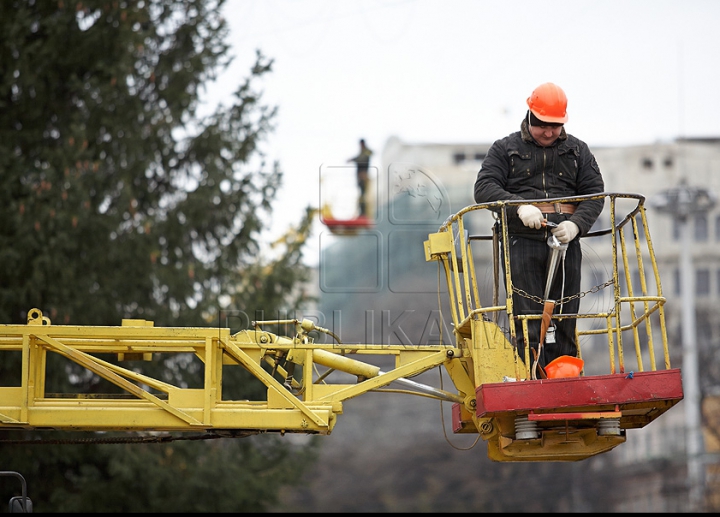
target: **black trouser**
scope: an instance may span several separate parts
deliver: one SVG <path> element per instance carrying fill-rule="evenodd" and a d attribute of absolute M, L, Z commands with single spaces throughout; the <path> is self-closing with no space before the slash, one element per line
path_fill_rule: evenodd
<path fill-rule="evenodd" d="M 544 304 L 518 292 L 518 289 L 544 301 L 550 254 L 552 250 L 546 241 L 539 241 L 510 235 L 509 239 L 510 261 L 513 287 L 513 311 L 515 315 L 542 314 Z M 568 244 L 564 261 L 560 261 L 550 291 L 549 299 L 558 302 L 562 299 L 580 292 L 581 282 L 581 266 L 582 256 L 580 242 L 577 238 Z M 543 367 L 554 359 L 562 355 L 578 356 L 575 338 L 576 318 L 559 320 L 553 319 L 550 324 L 555 327 L 555 343 L 549 343 L 547 337 L 542 348 L 539 364 Z M 532 348 L 537 350 L 540 337 L 541 320 L 528 320 L 528 337 Z M 553 313 L 577 314 L 580 303 L 578 296 L 562 304 L 556 303 Z M 523 362 L 525 358 L 525 347 L 521 321 L 515 320 L 515 329 L 517 340 L 517 350 Z M 531 350 L 529 362 L 533 363 L 534 357 Z"/>
<path fill-rule="evenodd" d="M 358 168 L 357 173 L 357 179 L 359 190 L 360 191 L 358 201 L 359 215 L 363 216 L 367 215 L 367 203 L 366 196 L 367 186 L 369 179 L 369 174 L 367 168 Z"/>

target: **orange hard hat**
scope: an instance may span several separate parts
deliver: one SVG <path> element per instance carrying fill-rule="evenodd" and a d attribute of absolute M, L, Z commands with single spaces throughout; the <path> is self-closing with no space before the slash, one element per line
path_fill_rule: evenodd
<path fill-rule="evenodd" d="M 530 110 L 537 118 L 545 122 L 565 124 L 568 119 L 567 110 L 567 98 L 564 92 L 559 86 L 549 82 L 538 86 L 527 100 L 527 103 Z"/>
<path fill-rule="evenodd" d="M 548 378 L 562 378 L 579 377 L 581 371 L 584 365 L 584 361 L 582 359 L 572 356 L 564 355 L 558 357 L 545 366 L 545 370 Z"/>

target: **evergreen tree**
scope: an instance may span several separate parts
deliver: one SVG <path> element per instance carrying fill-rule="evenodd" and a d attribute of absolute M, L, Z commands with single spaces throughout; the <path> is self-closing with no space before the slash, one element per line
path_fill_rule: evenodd
<path fill-rule="evenodd" d="M 221 14 L 224 0 L 165 0 L 125 1 L 15 0 L 0 3 L 0 265 L 0 323 L 25 323 L 29 309 L 38 308 L 55 324 L 119 325 L 122 318 L 152 319 L 156 326 L 209 326 L 221 319 L 221 306 L 270 313 L 301 303 L 294 286 L 308 277 L 301 255 L 312 212 L 298 225 L 298 239 L 286 242 L 284 250 L 270 261 L 261 257 L 262 237 L 282 175 L 276 162 L 269 166 L 261 145 L 273 128 L 276 109 L 264 105 L 257 84 L 273 65 L 259 50 L 255 64 L 228 106 L 220 105 L 209 116 L 198 115 L 204 85 L 216 78 L 230 62 L 226 23 Z M 259 511 L 271 504 L 279 486 L 295 481 L 314 450 L 311 446 L 297 448 L 271 436 L 165 444 L 132 449 L 131 445 L 23 445 L 0 443 L 0 470 L 15 470 L 25 474 L 36 511 Z M 0 385 L 17 382 L 18 362 L 0 364 Z M 62 371 L 47 384 L 70 385 L 70 372 Z M 74 384 L 98 383 L 96 376 L 71 376 Z M 18 432 L 3 432 L 0 439 L 19 439 Z M 192 372 L 173 371 L 171 375 L 192 376 Z M 2 484 L 0 496 L 13 492 Z"/>

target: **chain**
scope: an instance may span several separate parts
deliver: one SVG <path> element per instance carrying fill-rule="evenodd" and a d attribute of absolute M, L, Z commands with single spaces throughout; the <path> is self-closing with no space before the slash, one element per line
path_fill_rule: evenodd
<path fill-rule="evenodd" d="M 597 285 L 586 291 L 582 292 L 562 298 L 556 301 L 556 304 L 561 305 L 577 298 L 581 298 L 588 294 L 597 292 L 609 286 L 613 285 L 613 280 L 611 279 L 604 283 Z M 517 287 L 513 284 L 511 284 L 513 291 L 524 297 L 525 297 L 542 305 L 546 301 L 539 297 L 531 294 Z"/>

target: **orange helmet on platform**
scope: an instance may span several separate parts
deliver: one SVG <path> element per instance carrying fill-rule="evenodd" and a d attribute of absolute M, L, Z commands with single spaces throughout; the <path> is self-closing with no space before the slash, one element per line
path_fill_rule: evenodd
<path fill-rule="evenodd" d="M 567 98 L 563 90 L 558 86 L 552 83 L 544 83 L 536 88 L 527 100 L 527 103 L 530 110 L 537 118 L 545 122 L 565 124 L 568 119 L 567 110 Z"/>
<path fill-rule="evenodd" d="M 584 365 L 584 360 L 574 356 L 563 355 L 558 357 L 545 366 L 546 376 L 550 379 L 557 378 L 564 378 L 579 377 L 580 374 Z"/>

